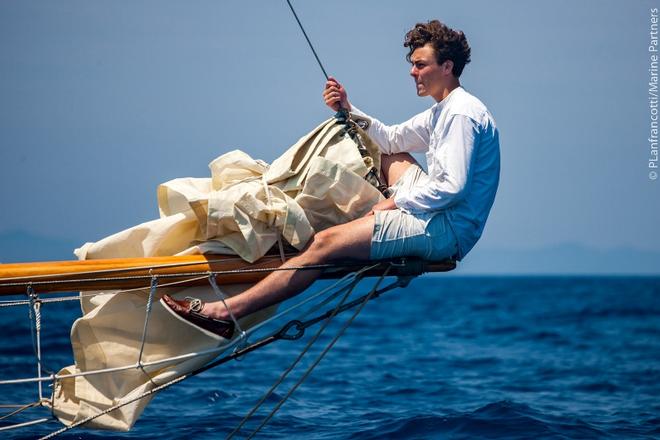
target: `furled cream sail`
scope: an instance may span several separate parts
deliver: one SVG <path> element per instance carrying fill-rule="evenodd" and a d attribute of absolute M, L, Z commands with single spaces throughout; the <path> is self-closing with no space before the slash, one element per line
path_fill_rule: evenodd
<path fill-rule="evenodd" d="M 210 162 L 211 178 L 177 178 L 158 187 L 159 219 L 138 225 L 77 249 L 76 254 L 80 260 L 94 259 L 143 257 L 207 253 L 234 254 L 249 262 L 255 262 L 277 243 L 279 237 L 297 249 L 302 249 L 315 232 L 362 216 L 383 197 L 364 177 L 372 167 L 379 168 L 379 151 L 362 130 L 358 130 L 370 157 L 361 156 L 354 140 L 345 133 L 345 126 L 331 118 L 307 134 L 270 165 L 255 159 L 240 151 L 232 151 Z M 83 317 L 76 321 L 71 332 L 75 364 L 63 369 L 60 374 L 103 369 L 135 364 L 140 356 L 143 363 L 217 347 L 228 342 L 222 338 L 210 336 L 172 317 L 156 300 L 153 304 L 143 351 L 141 345 L 149 287 L 139 291 L 123 292 L 114 291 L 81 298 Z M 55 386 L 53 400 L 54 413 L 65 424 L 74 423 L 207 363 L 214 355 L 184 360 L 175 364 L 159 365 L 116 372 L 63 379 Z M 147 397 L 90 421 L 90 427 L 127 431 L 131 428 L 149 401 Z M 194 296 L 206 300 L 217 299 L 209 287 L 157 288 L 156 299 L 166 293 L 179 297 Z M 247 328 L 273 314 L 273 307 L 242 319 L 241 326 Z M 228 296 L 246 289 L 246 285 L 222 286 Z"/>

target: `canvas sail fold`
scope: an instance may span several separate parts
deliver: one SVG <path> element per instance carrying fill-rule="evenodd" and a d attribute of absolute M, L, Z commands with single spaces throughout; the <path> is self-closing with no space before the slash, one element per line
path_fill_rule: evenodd
<path fill-rule="evenodd" d="M 354 139 L 346 134 L 345 126 L 333 118 L 321 124 L 303 137 L 270 165 L 238 150 L 224 154 L 210 163 L 211 177 L 174 179 L 159 186 L 157 193 L 160 218 L 134 226 L 93 243 L 87 243 L 75 251 L 79 259 L 129 258 L 207 253 L 234 254 L 249 262 L 257 261 L 277 243 L 279 237 L 296 249 L 302 249 L 316 231 L 361 217 L 383 198 L 379 191 L 364 179 L 372 166 L 380 166 L 378 149 L 360 129 L 359 134 L 369 153 L 368 157 L 361 156 Z M 82 317 L 74 323 L 71 333 L 75 364 L 63 369 L 60 374 L 80 372 L 135 364 L 140 356 L 143 363 L 217 347 L 227 343 L 224 339 L 210 336 L 172 317 L 157 301 L 165 292 L 178 298 L 193 296 L 208 301 L 217 299 L 210 287 L 157 288 L 143 350 L 141 345 L 149 288 L 122 294 L 116 291 L 81 296 Z M 210 361 L 213 354 L 176 363 L 59 380 L 53 392 L 53 413 L 66 425 L 98 413 L 120 402 L 197 368 Z M 126 431 L 131 428 L 149 401 L 147 397 L 97 418 L 90 423 L 90 427 Z M 248 328 L 275 313 L 273 307 L 239 320 L 242 328 Z M 245 290 L 247 285 L 223 285 L 223 292 L 230 296 Z"/>

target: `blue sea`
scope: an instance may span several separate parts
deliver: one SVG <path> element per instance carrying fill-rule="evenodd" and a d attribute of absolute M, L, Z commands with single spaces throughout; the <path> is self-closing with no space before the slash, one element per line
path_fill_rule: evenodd
<path fill-rule="evenodd" d="M 614 439 L 660 438 L 660 278 L 644 277 L 463 277 L 427 275 L 414 280 L 407 288 L 390 291 L 369 302 L 328 355 L 255 438 L 282 439 Z M 122 433 L 74 429 L 57 438 L 111 439 L 225 438 L 294 359 L 317 329 L 316 325 L 299 341 L 280 341 L 165 390 L 154 398 L 131 432 Z M 26 307 L 0 309 L 3 334 L 0 344 L 0 379 L 23 377 L 35 374 Z M 80 311 L 72 302 L 44 305 L 43 344 L 47 366 L 56 369 L 71 362 L 69 327 Z M 289 389 L 351 314 L 347 311 L 337 317 L 301 363 L 259 411 L 238 438 L 245 438 Z M 36 399 L 35 385 L 25 386 L 0 386 L 0 404 L 25 402 Z M 53 421 L 21 430 L 0 433 L 1 439 L 33 438 L 50 433 L 62 425 Z M 46 409 L 34 408 L 12 421 L 16 422 L 49 415 Z M 328 282 L 316 283 L 315 290 Z"/>

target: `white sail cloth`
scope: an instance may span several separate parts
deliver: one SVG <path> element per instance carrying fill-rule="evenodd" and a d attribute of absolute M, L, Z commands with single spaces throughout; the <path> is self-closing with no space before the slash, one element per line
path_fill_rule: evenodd
<path fill-rule="evenodd" d="M 225 154 L 210 163 L 211 178 L 181 178 L 164 183 L 157 189 L 160 218 L 125 230 L 94 243 L 87 243 L 75 251 L 79 259 L 124 258 L 209 253 L 237 254 L 250 263 L 258 260 L 278 241 L 278 234 L 293 247 L 302 249 L 315 232 L 363 216 L 383 196 L 363 178 L 371 166 L 379 167 L 379 150 L 360 129 L 359 133 L 371 157 L 362 157 L 354 140 L 345 134 L 343 126 L 331 118 L 302 138 L 269 166 L 238 150 Z M 60 370 L 61 375 L 137 364 L 140 354 L 149 288 L 130 292 L 104 292 L 91 296 L 81 296 L 82 317 L 74 323 L 71 333 L 75 364 Z M 210 362 L 213 356 L 208 355 L 177 362 L 115 372 L 69 378 L 58 381 L 53 392 L 53 412 L 63 423 L 70 424 L 96 414 Z M 157 301 L 165 292 L 176 297 L 195 296 L 207 301 L 217 299 L 212 289 L 201 287 L 185 288 L 167 287 L 157 290 L 150 316 L 141 361 L 147 363 L 188 353 L 211 349 L 227 343 L 225 339 L 212 337 L 173 317 Z M 151 398 L 146 397 L 95 419 L 86 426 L 105 429 L 126 430 L 131 428 Z M 242 319 L 241 326 L 247 328 L 274 314 L 275 306 Z M 244 290 L 248 285 L 223 286 L 224 293 L 230 296 Z"/>

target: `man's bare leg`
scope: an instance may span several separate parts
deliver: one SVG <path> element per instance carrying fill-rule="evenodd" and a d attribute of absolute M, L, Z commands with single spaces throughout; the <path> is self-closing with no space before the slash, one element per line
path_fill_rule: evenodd
<path fill-rule="evenodd" d="M 374 216 L 366 216 L 347 223 L 329 228 L 316 234 L 311 241 L 301 253 L 283 264 L 282 268 L 306 266 L 321 264 L 344 258 L 363 260 L 369 260 L 374 221 Z M 273 272 L 249 289 L 227 300 L 227 305 L 235 316 L 239 318 L 292 297 L 302 292 L 320 276 L 322 270 L 282 270 Z M 388 185 L 393 185 L 412 164 L 417 164 L 414 158 L 406 152 L 392 155 L 382 155 L 381 160 L 381 169 Z M 218 319 L 229 320 L 229 313 L 221 301 L 204 304 L 201 314 Z"/>
<path fill-rule="evenodd" d="M 322 264 L 344 258 L 363 260 L 368 260 L 370 255 L 371 240 L 374 224 L 374 216 L 360 218 L 345 224 L 335 226 L 315 234 L 312 240 L 300 254 L 283 264 L 282 268 Z M 252 287 L 238 295 L 230 298 L 226 301 L 233 314 L 239 318 L 292 297 L 303 291 L 321 275 L 321 270 L 283 270 L 273 272 Z M 221 301 L 206 303 L 201 311 L 205 315 L 218 319 L 229 319 L 229 314 Z"/>
<path fill-rule="evenodd" d="M 409 153 L 396 153 L 398 154 L 386 155 L 381 155 L 381 172 L 389 187 L 390 186 L 394 185 L 411 165 L 415 164 L 418 165 L 418 163 Z"/>

